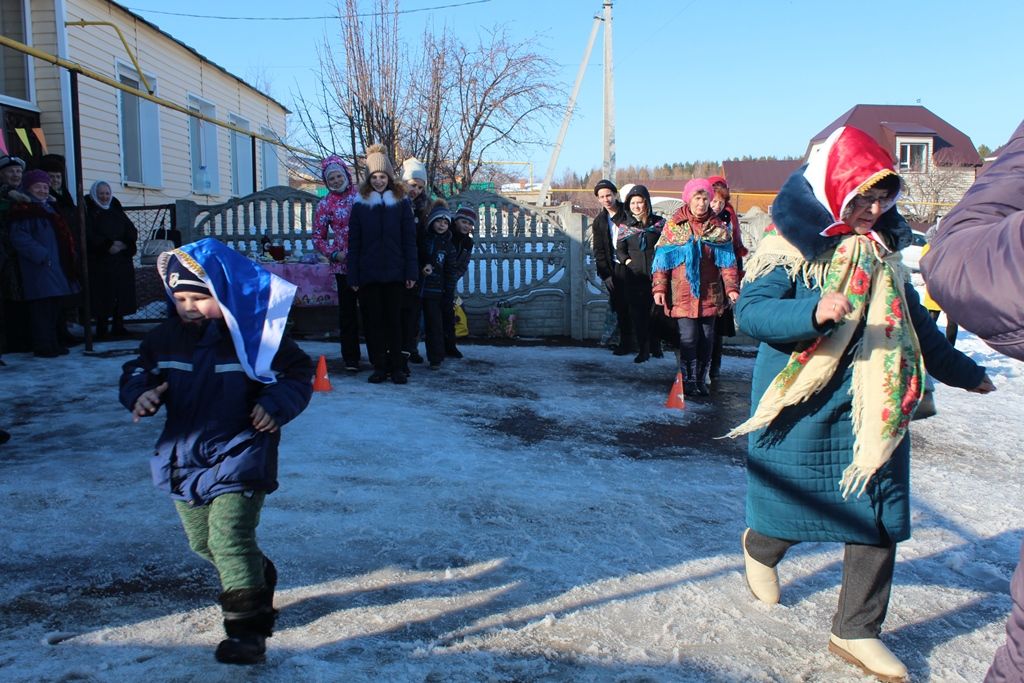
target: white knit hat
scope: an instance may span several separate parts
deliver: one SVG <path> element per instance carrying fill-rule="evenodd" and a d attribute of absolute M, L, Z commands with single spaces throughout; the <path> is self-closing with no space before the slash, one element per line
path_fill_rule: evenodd
<path fill-rule="evenodd" d="M 422 162 L 415 157 L 410 157 L 403 162 L 402 169 L 402 180 L 407 181 L 415 179 L 420 181 L 426 184 L 427 180 L 426 168 Z"/>

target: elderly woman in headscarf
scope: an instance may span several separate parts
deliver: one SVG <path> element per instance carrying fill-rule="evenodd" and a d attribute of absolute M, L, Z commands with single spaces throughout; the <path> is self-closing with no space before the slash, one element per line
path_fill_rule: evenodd
<path fill-rule="evenodd" d="M 895 207 L 903 182 L 893 169 L 892 156 L 867 134 L 853 127 L 840 127 L 785 183 L 773 205 L 773 222 L 746 265 L 745 288 L 735 311 L 741 329 L 760 342 L 752 383 L 752 416 L 728 435 L 749 434 L 746 511 L 747 528 L 742 537 L 746 582 L 756 598 L 771 605 L 781 600 L 776 566 L 791 546 L 804 540 L 845 543 L 842 583 L 828 645 L 831 652 L 884 681 L 905 681 L 907 668 L 878 638 L 889 604 L 897 543 L 910 537 L 908 425 L 921 398 L 925 367 L 939 381 L 983 394 L 994 389 L 984 370 L 950 345 L 923 308 L 901 262 L 900 249 L 910 243 L 910 229 Z"/>
<path fill-rule="evenodd" d="M 713 213 L 710 207 L 713 191 L 710 181 L 696 177 L 685 184 L 683 194 L 684 204 L 666 224 L 656 245 L 653 267 L 653 298 L 656 305 L 664 307 L 666 315 L 677 320 L 679 332 L 680 359 L 685 395 L 706 396 L 710 393 L 706 382 L 714 340 L 715 322 L 725 307 L 739 298 L 739 279 L 730 226 Z"/>
<path fill-rule="evenodd" d="M 93 183 L 86 199 L 86 232 L 91 306 L 96 322 L 96 335 L 99 340 L 108 336 L 108 324 L 113 335 L 122 336 L 129 334 L 124 325 L 124 316 L 134 313 L 138 308 L 136 296 L 135 273 L 133 258 L 137 250 L 137 229 L 112 193 L 110 183 L 100 180 Z"/>

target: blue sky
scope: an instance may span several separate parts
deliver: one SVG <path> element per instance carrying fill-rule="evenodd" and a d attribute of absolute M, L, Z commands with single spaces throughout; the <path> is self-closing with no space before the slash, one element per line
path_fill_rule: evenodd
<path fill-rule="evenodd" d="M 655 164 L 755 155 L 803 155 L 809 138 L 855 104 L 922 104 L 969 135 L 975 144 L 1000 146 L 1024 117 L 1024 91 L 1019 84 L 1022 62 L 1019 31 L 1024 22 L 1024 4 L 1016 0 L 988 0 L 978 3 L 931 0 L 862 1 L 853 5 L 822 0 L 735 0 L 729 4 L 686 0 L 616 0 L 613 23 L 618 164 Z M 280 17 L 336 14 L 336 3 L 326 0 L 285 3 L 260 0 L 175 0 L 121 0 L 124 4 L 233 73 L 249 80 L 262 73 L 271 81 L 271 95 L 292 108 L 293 92 L 319 87 L 316 50 L 325 36 L 338 36 L 337 20 L 285 21 L 230 21 L 177 17 L 146 10 L 158 10 L 209 15 Z M 456 3 L 464 0 L 403 0 L 402 40 L 414 45 L 428 20 L 471 38 L 481 28 L 505 23 L 512 35 L 531 42 L 561 65 L 560 77 L 568 96 L 601 0 L 499 0 L 425 12 L 408 11 Z M 557 166 L 556 179 L 567 167 L 581 173 L 602 164 L 602 55 L 599 36 L 587 70 L 574 117 Z M 545 172 L 560 120 L 550 124 L 547 146 L 521 150 L 506 157 L 532 161 L 537 179 Z"/>

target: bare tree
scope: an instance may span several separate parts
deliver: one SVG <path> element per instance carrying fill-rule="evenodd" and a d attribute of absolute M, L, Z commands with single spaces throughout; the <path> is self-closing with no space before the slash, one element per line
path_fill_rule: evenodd
<path fill-rule="evenodd" d="M 538 142 L 536 125 L 541 121 L 555 117 L 561 108 L 552 99 L 559 93 L 554 76 L 556 66 L 553 60 L 529 50 L 527 43 L 513 41 L 504 26 L 485 31 L 474 48 L 457 45 L 450 58 L 450 74 L 453 81 L 454 113 L 456 117 L 452 130 L 455 155 L 447 169 L 453 184 L 463 189 L 468 188 L 487 155 L 519 146 Z"/>
<path fill-rule="evenodd" d="M 449 86 L 447 55 L 453 50 L 453 42 L 446 30 L 435 36 L 429 27 L 424 32 L 422 40 L 422 60 L 413 69 L 410 79 L 409 88 L 411 106 L 404 117 L 405 125 L 400 134 L 400 147 L 405 157 L 414 156 L 421 160 L 426 167 L 432 191 L 440 195 L 440 188 L 437 183 L 439 176 L 437 170 L 443 162 L 451 157 L 451 136 L 447 134 L 450 117 L 450 99 L 446 94 Z"/>
<path fill-rule="evenodd" d="M 304 133 L 323 154 L 350 147 L 356 156 L 371 143 L 382 143 L 397 162 L 414 155 L 426 164 L 430 187 L 438 194 L 444 183 L 455 189 L 467 189 L 491 156 L 506 154 L 521 155 L 518 146 L 540 142 L 538 124 L 559 113 L 560 90 L 555 79 L 556 66 L 552 59 L 531 51 L 529 43 L 512 41 L 504 27 L 485 31 L 471 48 L 444 30 L 438 33 L 427 27 L 417 55 L 412 49 L 399 53 L 398 0 L 374 0 L 369 20 L 357 11 L 358 0 L 345 0 L 339 11 L 343 52 L 337 55 L 326 38 L 318 56 L 325 88 L 313 94 L 296 93 L 297 115 Z"/>
<path fill-rule="evenodd" d="M 902 212 L 910 219 L 932 225 L 939 216 L 947 213 L 952 206 L 960 200 L 974 179 L 974 167 L 966 166 L 942 166 L 935 164 L 930 166 L 926 173 L 903 173 L 905 189 L 900 205 Z"/>
<path fill-rule="evenodd" d="M 401 121 L 399 104 L 407 82 L 398 43 L 398 0 L 374 0 L 374 11 L 367 13 L 369 18 L 359 15 L 358 0 L 346 0 L 338 8 L 340 29 L 337 39 L 343 47 L 339 53 L 326 35 L 318 51 L 319 70 L 324 87 L 310 93 L 294 92 L 298 120 L 304 134 L 321 154 L 341 153 L 355 164 L 359 156 L 370 144 L 381 143 L 393 154 L 397 148 Z"/>

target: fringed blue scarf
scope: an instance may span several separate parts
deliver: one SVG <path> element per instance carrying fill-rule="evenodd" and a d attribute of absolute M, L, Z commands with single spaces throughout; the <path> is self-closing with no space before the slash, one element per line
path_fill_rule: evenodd
<path fill-rule="evenodd" d="M 692 296 L 700 297 L 702 249 L 703 245 L 710 246 L 715 265 L 720 268 L 736 267 L 737 263 L 729 228 L 717 222 L 705 223 L 703 235 L 699 236 L 693 231 L 688 220 L 677 222 L 681 217 L 677 215 L 667 224 L 657 245 L 652 266 L 652 272 L 671 271 L 681 265 L 685 265 L 687 279 L 689 283 Z"/>

